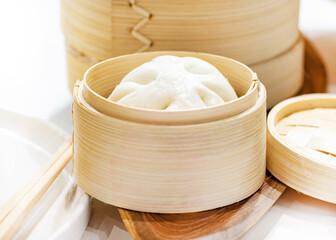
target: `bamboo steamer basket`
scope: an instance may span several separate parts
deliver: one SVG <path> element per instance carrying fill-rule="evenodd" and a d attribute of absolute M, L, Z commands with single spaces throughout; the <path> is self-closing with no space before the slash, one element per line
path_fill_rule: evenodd
<path fill-rule="evenodd" d="M 195 212 L 225 206 L 241 200 L 251 195 L 262 185 L 265 176 L 266 118 L 266 92 L 264 86 L 259 82 L 255 73 L 246 66 L 229 58 L 204 53 L 168 51 L 164 52 L 152 52 L 127 55 L 107 60 L 92 67 L 87 71 L 82 82 L 76 84 L 74 90 L 73 119 L 74 131 L 74 172 L 79 186 L 92 196 L 104 202 L 124 208 L 146 212 L 173 213 Z M 212 64 L 228 78 L 239 98 L 228 103 L 203 109 L 176 111 L 151 110 L 124 106 L 107 100 L 106 98 L 123 77 L 134 68 L 158 56 L 165 54 L 198 57 Z"/>
<path fill-rule="evenodd" d="M 72 51 L 68 51 L 68 55 L 77 51 L 76 55 L 82 55 L 92 64 L 113 57 L 136 52 L 166 50 L 193 51 L 212 53 L 236 59 L 249 65 L 257 64 L 272 58 L 288 50 L 297 40 L 299 36 L 298 25 L 299 0 L 197 0 L 189 0 L 185 1 L 175 0 L 168 1 L 146 0 L 111 0 L 62 0 L 62 27 L 66 40 Z M 71 90 L 77 78 L 73 78 L 74 75 L 69 73 Z M 69 71 L 74 72 L 71 65 L 69 61 Z M 81 61 L 85 58 L 81 58 L 77 61 Z M 82 78 L 82 73 L 78 75 Z"/>
<path fill-rule="evenodd" d="M 282 102 L 275 106 L 268 115 L 267 126 L 268 124 L 267 141 L 267 168 L 274 176 L 284 183 L 296 190 L 310 196 L 332 203 L 336 203 L 336 157 L 322 158 L 316 156 L 316 154 L 294 146 L 288 141 L 282 138 L 277 131 L 276 127 L 279 121 L 291 114 L 301 111 L 317 108 L 336 108 L 336 94 L 309 94 L 292 98 Z"/>
<path fill-rule="evenodd" d="M 251 66 L 252 70 L 255 71 L 267 90 L 267 108 L 269 109 L 278 103 L 288 98 L 296 95 L 300 91 L 303 84 L 304 78 L 304 40 L 301 36 L 298 41 L 287 51 L 271 59 L 261 63 L 256 64 Z"/>

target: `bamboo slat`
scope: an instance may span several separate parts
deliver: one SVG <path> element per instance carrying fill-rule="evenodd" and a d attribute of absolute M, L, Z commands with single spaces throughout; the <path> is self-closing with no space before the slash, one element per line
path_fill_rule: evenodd
<path fill-rule="evenodd" d="M 335 130 L 336 114 L 336 94 L 310 94 L 289 99 L 275 106 L 269 114 L 267 122 L 268 127 L 267 150 L 267 167 L 274 176 L 289 186 L 301 192 L 310 196 L 330 202 L 336 203 L 336 159 L 334 150 L 335 144 L 334 139 L 336 135 Z M 304 117 L 297 118 L 292 114 L 307 110 L 317 111 L 317 108 L 322 108 L 317 117 L 308 112 Z M 335 109 L 328 112 L 327 113 L 326 108 Z"/>
<path fill-rule="evenodd" d="M 79 186 L 92 196 L 104 202 L 128 209 L 148 212 L 175 213 L 202 211 L 228 205 L 246 198 L 255 192 L 262 185 L 265 175 L 265 146 L 266 94 L 264 86 L 256 79 L 256 75 L 246 66 L 234 60 L 214 55 L 189 52 L 150 52 L 122 56 L 99 63 L 87 71 L 82 82 L 77 83 L 74 90 L 73 119 L 74 129 L 74 155 L 75 175 Z M 105 99 L 125 74 L 143 63 L 163 54 L 198 57 L 212 64 L 226 76 L 238 95 L 238 99 L 226 104 L 197 110 L 177 111 L 166 111 L 143 109 L 123 106 Z"/>

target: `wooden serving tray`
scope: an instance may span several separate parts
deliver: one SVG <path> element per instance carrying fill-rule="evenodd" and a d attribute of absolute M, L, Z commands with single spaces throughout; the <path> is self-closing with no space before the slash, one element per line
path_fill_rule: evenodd
<path fill-rule="evenodd" d="M 241 202 L 225 207 L 203 212 L 183 214 L 158 214 L 139 212 L 123 209 L 118 209 L 124 223 L 127 229 L 136 240 L 142 240 L 149 239 L 153 240 L 160 239 L 199 239 L 238 239 L 244 235 L 272 206 L 286 189 L 286 187 L 267 172 L 267 176 L 263 185 L 255 194 Z M 325 92 L 327 81 L 326 74 L 323 63 L 318 54 L 312 46 L 310 42 L 305 40 L 305 76 L 304 85 L 299 94 Z"/>
<path fill-rule="evenodd" d="M 268 174 L 264 183 L 260 189 L 251 197 L 240 202 L 229 206 L 212 210 L 195 213 L 181 214 L 157 214 L 132 211 L 119 208 L 119 212 L 127 229 L 135 239 L 149 239 L 153 240 L 160 239 L 192 239 L 196 238 L 207 239 L 238 239 L 260 219 L 275 202 L 287 187 Z"/>

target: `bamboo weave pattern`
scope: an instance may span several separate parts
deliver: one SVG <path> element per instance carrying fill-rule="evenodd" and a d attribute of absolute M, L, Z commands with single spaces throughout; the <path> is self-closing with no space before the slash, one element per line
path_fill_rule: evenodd
<path fill-rule="evenodd" d="M 132 9 L 138 13 L 144 16 L 144 18 L 137 23 L 131 30 L 131 32 L 132 36 L 144 44 L 145 45 L 136 51 L 137 52 L 143 52 L 147 50 L 153 45 L 153 41 L 148 38 L 140 33 L 138 32 L 143 26 L 147 24 L 152 17 L 152 14 L 143 8 L 136 4 L 136 0 L 129 0 L 129 4 Z"/>

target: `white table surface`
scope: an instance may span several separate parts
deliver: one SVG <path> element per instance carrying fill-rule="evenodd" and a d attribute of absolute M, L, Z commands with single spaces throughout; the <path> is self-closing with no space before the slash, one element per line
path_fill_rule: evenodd
<path fill-rule="evenodd" d="M 72 132 L 70 108 L 72 100 L 71 95 L 67 87 L 64 39 L 60 27 L 60 0 L 32 0 L 28 1 L 20 0 L 0 0 L 0 71 L 0 107 L 44 119 L 54 123 L 70 133 Z M 289 188 L 268 213 L 242 239 L 250 239 L 336 239 L 336 206 L 331 204 L 302 195 Z M 301 6 L 300 27 L 305 36 L 309 38 L 315 45 L 325 62 L 330 83 L 329 92 L 336 92 L 336 0 L 301 0 Z M 127 235 L 121 234 L 119 238 L 113 238 L 112 233 L 109 239 L 128 239 Z M 94 233 L 91 239 L 99 239 Z M 90 239 L 88 234 L 85 239 Z"/>

